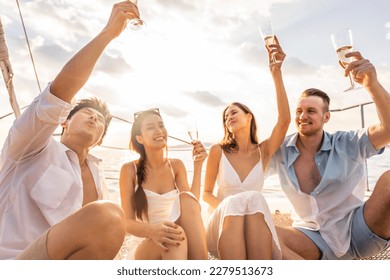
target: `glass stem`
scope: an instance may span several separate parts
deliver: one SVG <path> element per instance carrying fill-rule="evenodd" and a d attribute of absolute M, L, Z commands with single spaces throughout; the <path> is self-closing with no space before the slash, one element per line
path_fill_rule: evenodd
<path fill-rule="evenodd" d="M 351 75 L 352 74 L 347 75 L 349 76 L 351 87 L 354 88 L 355 86 L 355 84 Z"/>

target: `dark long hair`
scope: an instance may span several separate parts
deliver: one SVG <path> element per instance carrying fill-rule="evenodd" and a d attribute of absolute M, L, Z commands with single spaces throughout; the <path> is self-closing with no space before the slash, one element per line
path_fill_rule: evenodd
<path fill-rule="evenodd" d="M 226 125 L 226 117 L 225 115 L 228 108 L 232 106 L 236 106 L 240 108 L 244 113 L 253 115 L 252 116 L 250 126 L 250 138 L 252 143 L 254 144 L 258 144 L 257 129 L 257 127 L 255 117 L 251 110 L 245 105 L 241 103 L 237 102 L 234 102 L 230 104 L 223 110 L 222 116 L 224 131 L 224 136 L 220 143 L 221 146 L 224 151 L 229 153 L 238 151 L 239 148 L 236 140 L 233 133 L 231 133 Z"/>
<path fill-rule="evenodd" d="M 134 121 L 131 132 L 131 140 L 129 146 L 130 150 L 137 152 L 140 156 L 136 164 L 137 168 L 137 174 L 138 188 L 134 196 L 134 201 L 136 217 L 142 221 L 144 216 L 148 220 L 148 208 L 146 196 L 144 191 L 142 187 L 143 182 L 146 180 L 147 172 L 146 164 L 147 158 L 145 150 L 144 145 L 137 141 L 136 136 L 141 135 L 142 124 L 145 118 L 150 115 L 156 115 L 161 117 L 159 111 L 154 109 L 150 109 L 139 113 L 136 113 Z"/>

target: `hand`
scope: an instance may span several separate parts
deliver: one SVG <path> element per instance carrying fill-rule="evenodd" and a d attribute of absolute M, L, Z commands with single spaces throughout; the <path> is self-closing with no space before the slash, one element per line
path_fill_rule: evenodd
<path fill-rule="evenodd" d="M 206 148 L 203 145 L 200 141 L 193 141 L 192 143 L 193 147 L 193 151 L 192 153 L 194 161 L 194 162 L 199 163 L 203 163 L 204 161 L 207 157 L 208 156 Z"/>
<path fill-rule="evenodd" d="M 106 31 L 113 36 L 116 37 L 124 30 L 128 21 L 134 18 L 139 18 L 139 13 L 138 8 L 135 4 L 130 1 L 124 1 L 119 3 L 114 4 L 110 17 L 104 29 Z"/>
<path fill-rule="evenodd" d="M 271 70 L 271 71 L 277 68 L 279 68 L 280 69 L 284 60 L 286 56 L 286 55 L 283 51 L 280 45 L 276 35 L 274 37 L 274 43 L 267 46 L 266 44 L 266 46 L 267 52 L 268 50 L 269 66 Z"/>
<path fill-rule="evenodd" d="M 365 87 L 369 87 L 378 82 L 377 77 L 376 70 L 372 63 L 368 59 L 364 59 L 360 52 L 350 52 L 345 55 L 345 57 L 353 57 L 356 59 L 350 63 L 345 67 L 345 71 L 344 76 L 348 76 L 350 72 L 354 81 L 361 84 Z"/>
<path fill-rule="evenodd" d="M 153 227 L 151 232 L 150 237 L 156 245 L 157 247 L 166 252 L 168 252 L 169 251 L 168 246 L 179 246 L 184 239 L 184 234 L 183 236 L 182 228 L 173 222 L 165 221 L 164 223 L 152 225 Z"/>

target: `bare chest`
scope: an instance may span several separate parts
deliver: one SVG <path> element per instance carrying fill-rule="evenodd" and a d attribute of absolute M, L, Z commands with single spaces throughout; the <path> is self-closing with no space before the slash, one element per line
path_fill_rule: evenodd
<path fill-rule="evenodd" d="M 297 177 L 299 185 L 301 191 L 309 194 L 317 187 L 321 180 L 321 176 L 314 159 L 314 155 L 303 155 L 301 154 L 294 163 L 294 167 L 295 173 Z"/>
<path fill-rule="evenodd" d="M 85 205 L 91 202 L 98 200 L 98 194 L 97 192 L 95 183 L 91 172 L 89 168 L 87 167 L 81 169 L 82 173 L 83 189 L 83 205 Z"/>
<path fill-rule="evenodd" d="M 163 166 L 165 167 L 154 170 L 148 170 L 146 178 L 142 185 L 143 188 L 160 194 L 166 193 L 175 189 L 175 175 L 171 172 L 173 172 L 169 166 Z"/>

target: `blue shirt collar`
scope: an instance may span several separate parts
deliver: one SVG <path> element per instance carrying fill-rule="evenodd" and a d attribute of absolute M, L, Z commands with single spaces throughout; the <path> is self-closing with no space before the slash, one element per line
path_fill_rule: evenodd
<path fill-rule="evenodd" d="M 332 147 L 330 139 L 328 132 L 326 132 L 324 131 L 323 141 L 321 146 L 320 151 L 327 151 L 331 150 Z M 296 142 L 298 138 L 298 133 L 294 133 L 287 142 L 286 145 L 286 147 L 294 147 L 297 153 L 298 152 L 299 152 L 296 146 Z"/>

